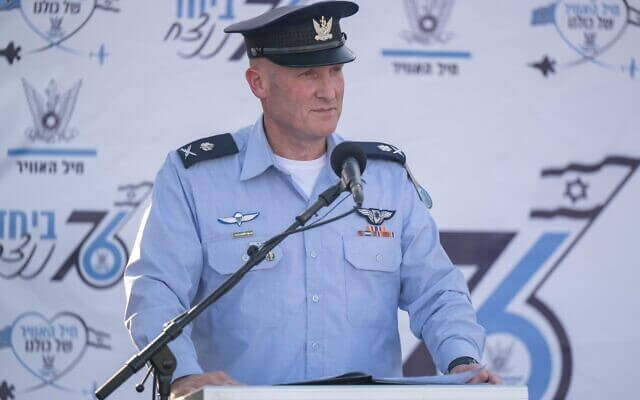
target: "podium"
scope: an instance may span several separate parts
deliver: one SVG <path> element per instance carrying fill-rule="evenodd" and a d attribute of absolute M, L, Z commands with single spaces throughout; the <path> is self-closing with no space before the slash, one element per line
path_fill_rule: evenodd
<path fill-rule="evenodd" d="M 526 386 L 515 386 L 483 384 L 479 385 L 330 385 L 308 386 L 208 386 L 179 399 L 182 400 L 364 400 L 507 400 L 528 400 L 528 391 Z"/>

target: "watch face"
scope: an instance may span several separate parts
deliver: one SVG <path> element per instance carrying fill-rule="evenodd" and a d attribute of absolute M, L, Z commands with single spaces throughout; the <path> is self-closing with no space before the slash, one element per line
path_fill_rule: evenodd
<path fill-rule="evenodd" d="M 450 373 L 452 369 L 460 365 L 463 365 L 478 364 L 478 361 L 471 357 L 466 356 L 464 357 L 460 357 L 454 360 L 449 364 L 448 370 Z"/>

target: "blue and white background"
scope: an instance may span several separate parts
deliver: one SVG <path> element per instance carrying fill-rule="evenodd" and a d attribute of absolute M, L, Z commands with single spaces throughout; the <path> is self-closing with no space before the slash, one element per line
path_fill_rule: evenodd
<path fill-rule="evenodd" d="M 405 150 L 413 172 L 431 194 L 443 244 L 468 280 L 478 317 L 489 332 L 484 361 L 509 383 L 528 383 L 531 399 L 636 398 L 640 350 L 638 238 L 640 234 L 640 124 L 640 0 L 532 0 L 526 1 L 366 0 L 357 15 L 341 22 L 359 59 L 345 67 L 346 93 L 340 132 L 354 139 L 387 141 Z M 231 131 L 254 122 L 261 111 L 242 78 L 247 62 L 240 36 L 224 35 L 224 26 L 292 0 L 10 0 L 0 3 L 0 399 L 93 399 L 93 391 L 135 351 L 122 322 L 124 303 L 121 275 L 157 171 L 167 152 L 200 137 Z M 409 332 L 406 316 L 400 315 L 406 375 L 435 373 L 426 350 Z M 111 396 L 115 399 L 134 399 L 137 376 Z"/>

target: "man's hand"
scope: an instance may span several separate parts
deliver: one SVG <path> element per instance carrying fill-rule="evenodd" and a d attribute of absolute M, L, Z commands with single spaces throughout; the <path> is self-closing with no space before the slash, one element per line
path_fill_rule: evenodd
<path fill-rule="evenodd" d="M 214 372 L 210 372 L 199 375 L 190 375 L 176 379 L 171 386 L 171 399 L 174 399 L 178 397 L 184 396 L 207 385 L 223 386 L 228 385 L 240 385 L 240 384 L 227 375 L 224 371 L 216 371 Z"/>
<path fill-rule="evenodd" d="M 485 368 L 479 369 L 477 364 L 462 364 L 464 365 L 459 365 L 453 368 L 451 371 L 452 374 L 459 373 L 474 369 L 478 369 L 478 373 L 471 379 L 466 384 L 486 383 L 495 384 L 500 384 L 501 382 L 500 378 L 495 374 L 491 372 Z"/>

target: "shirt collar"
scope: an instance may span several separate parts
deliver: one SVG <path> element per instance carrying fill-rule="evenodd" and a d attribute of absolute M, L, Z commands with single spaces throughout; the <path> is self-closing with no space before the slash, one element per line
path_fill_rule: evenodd
<path fill-rule="evenodd" d="M 275 164 L 275 159 L 271 148 L 267 141 L 264 129 L 262 115 L 252 128 L 248 138 L 244 161 L 240 177 L 242 181 L 250 179 L 261 174 L 271 166 Z"/>
<path fill-rule="evenodd" d="M 266 138 L 263 122 L 263 118 L 261 115 L 252 128 L 248 138 L 244 161 L 240 177 L 241 182 L 257 176 L 263 173 L 271 166 L 277 167 L 277 163 L 273 152 Z M 327 149 L 329 156 L 336 145 L 342 141 L 342 139 L 333 134 L 327 138 Z"/>

